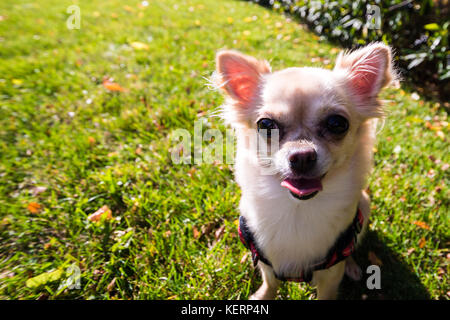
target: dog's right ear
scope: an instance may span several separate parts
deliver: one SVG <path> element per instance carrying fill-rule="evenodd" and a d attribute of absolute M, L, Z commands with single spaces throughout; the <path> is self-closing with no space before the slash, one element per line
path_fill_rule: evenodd
<path fill-rule="evenodd" d="M 249 105 L 257 96 L 259 92 L 261 81 L 261 76 L 266 73 L 270 73 L 270 66 L 266 60 L 258 60 L 254 57 L 248 56 L 236 51 L 230 50 L 219 51 L 216 57 L 216 66 L 219 77 L 219 87 L 225 90 L 229 97 L 230 97 L 238 103 L 243 106 Z"/>

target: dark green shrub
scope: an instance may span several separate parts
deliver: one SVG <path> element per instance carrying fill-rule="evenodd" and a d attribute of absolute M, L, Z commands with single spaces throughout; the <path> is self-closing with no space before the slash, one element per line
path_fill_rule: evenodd
<path fill-rule="evenodd" d="M 288 12 L 307 24 L 314 32 L 326 39 L 337 41 L 345 47 L 353 47 L 366 44 L 374 41 L 383 41 L 395 48 L 397 64 L 400 68 L 404 79 L 419 83 L 430 91 L 438 92 L 441 98 L 448 99 L 450 89 L 449 85 L 450 73 L 449 29 L 449 7 L 448 0 L 423 0 L 419 1 L 405 0 L 359 0 L 355 1 L 347 0 L 321 0 L 317 1 L 297 0 L 252 0 L 252 1 L 284 12 Z M 379 21 L 369 14 L 377 13 L 379 9 Z"/>

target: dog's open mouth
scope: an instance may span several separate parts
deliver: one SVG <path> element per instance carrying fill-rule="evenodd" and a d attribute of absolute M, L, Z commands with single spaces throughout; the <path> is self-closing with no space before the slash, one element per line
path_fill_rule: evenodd
<path fill-rule="evenodd" d="M 317 178 L 309 179 L 303 178 L 297 179 L 287 178 L 281 182 L 281 186 L 287 188 L 294 197 L 300 200 L 307 200 L 313 198 L 318 192 L 322 190 L 321 178 Z"/>

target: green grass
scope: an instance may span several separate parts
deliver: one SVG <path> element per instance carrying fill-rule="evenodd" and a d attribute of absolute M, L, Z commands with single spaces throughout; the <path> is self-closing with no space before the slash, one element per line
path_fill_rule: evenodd
<path fill-rule="evenodd" d="M 193 132 L 195 119 L 204 119 L 204 128 L 226 129 L 218 118 L 208 116 L 224 101 L 219 94 L 206 88 L 206 79 L 214 69 L 214 55 L 219 48 L 234 48 L 270 61 L 274 69 L 302 65 L 331 67 L 338 50 L 307 31 L 297 23 L 251 3 L 228 0 L 150 1 L 146 8 L 138 7 L 139 1 L 84 1 L 76 1 L 81 9 L 81 30 L 68 30 L 66 9 L 73 1 L 45 0 L 34 3 L 20 0 L 0 2 L 0 189 L 0 298 L 5 299 L 245 299 L 260 283 L 259 275 L 252 269 L 250 258 L 241 260 L 246 253 L 237 236 L 235 221 L 238 216 L 239 189 L 233 180 L 232 165 L 174 165 L 169 157 L 172 149 L 171 132 L 183 127 Z M 449 238 L 448 199 L 448 121 L 446 112 L 439 104 L 415 99 L 410 89 L 388 89 L 381 96 L 387 100 L 388 117 L 379 137 L 376 155 L 376 167 L 370 182 L 373 211 L 369 235 L 356 258 L 365 269 L 369 264 L 368 255 L 371 250 L 382 262 L 382 290 L 369 291 L 364 281 L 353 283 L 346 279 L 341 286 L 341 297 L 345 299 L 414 298 L 448 299 Z M 307 285 L 287 283 L 280 290 L 279 298 L 312 299 L 315 291 Z M 76 264 L 81 270 L 81 289 L 58 288 L 67 275 L 67 266 Z M 113 218 L 96 224 L 86 218 L 104 205 L 111 207 Z M 107 76 L 125 88 L 126 92 L 108 92 L 101 83 Z M 26 280 L 57 270 L 53 278 L 34 285 Z M 40 203 L 41 210 L 33 214 L 28 208 L 29 203 Z M 143 42 L 149 47 L 140 50 L 130 46 L 134 42 Z M 415 221 L 425 222 L 429 229 L 420 228 Z"/>

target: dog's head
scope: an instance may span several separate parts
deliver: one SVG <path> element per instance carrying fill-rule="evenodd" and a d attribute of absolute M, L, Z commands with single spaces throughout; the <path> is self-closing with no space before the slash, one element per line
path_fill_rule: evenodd
<path fill-rule="evenodd" d="M 275 137 L 279 143 L 277 148 L 272 148 L 269 157 L 275 173 L 280 179 L 281 185 L 289 189 L 294 196 L 302 200 L 311 198 L 323 189 L 321 181 L 325 175 L 338 169 L 354 153 L 360 126 L 370 118 L 379 117 L 382 113 L 381 105 L 377 98 L 378 92 L 392 80 L 391 51 L 389 47 L 381 43 L 375 43 L 353 52 L 341 53 L 337 59 L 334 71 L 318 68 L 290 68 L 272 73 L 268 63 L 234 51 L 220 51 L 216 59 L 217 67 L 216 82 L 224 91 L 228 100 L 224 108 L 224 115 L 227 122 L 237 128 L 255 129 L 261 135 L 265 135 L 265 141 L 270 144 Z M 261 158 L 257 150 L 253 150 L 255 158 Z"/>

